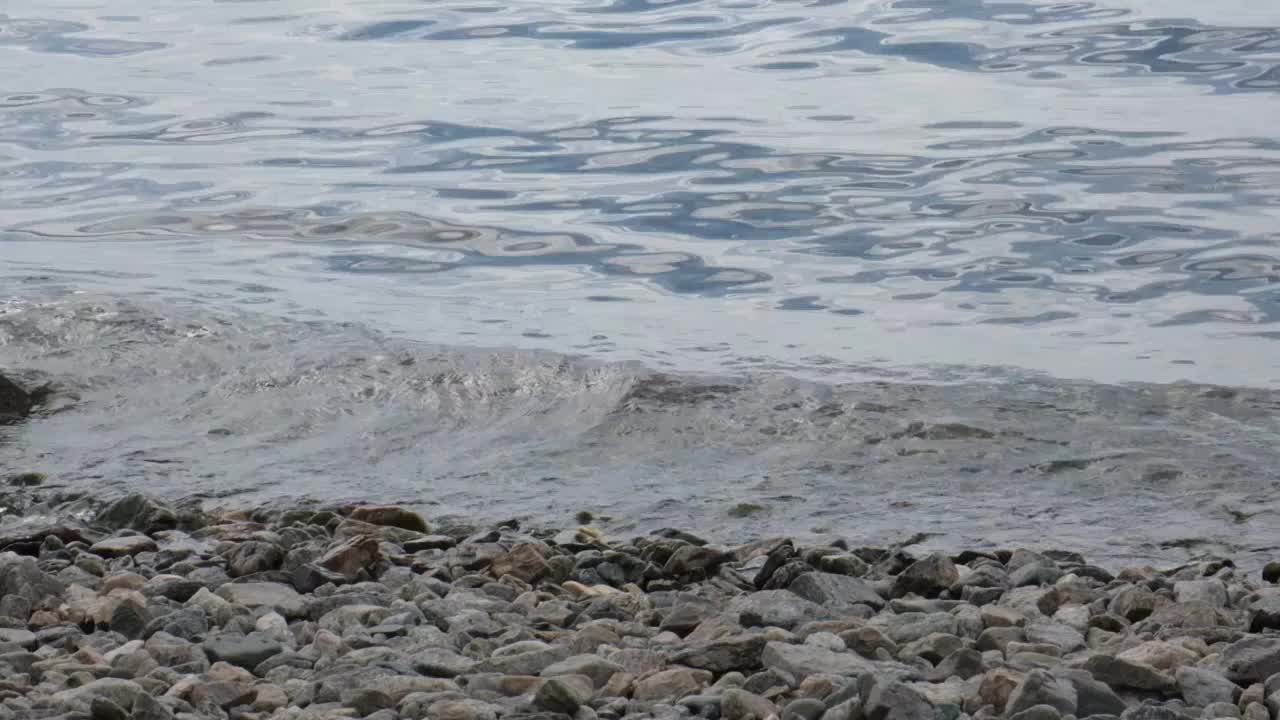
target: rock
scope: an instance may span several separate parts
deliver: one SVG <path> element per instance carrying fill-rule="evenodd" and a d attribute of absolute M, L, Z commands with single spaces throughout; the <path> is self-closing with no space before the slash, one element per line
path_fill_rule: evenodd
<path fill-rule="evenodd" d="M 174 511 L 149 498 L 139 494 L 131 494 L 114 502 L 101 511 L 94 519 L 94 524 L 114 530 L 129 529 L 145 532 L 155 532 L 177 528 L 178 518 Z"/>
<path fill-rule="evenodd" d="M 424 714 L 419 715 L 407 710 L 404 703 L 401 704 L 401 717 L 407 720 L 420 717 L 429 720 L 498 720 L 498 709 L 494 706 L 475 700 L 440 700 L 430 705 Z"/>
<path fill-rule="evenodd" d="M 130 535 L 108 538 L 93 544 L 89 550 L 93 553 L 105 558 L 111 558 L 135 555 L 144 552 L 153 552 L 157 550 L 157 546 L 154 540 L 144 535 Z"/>
<path fill-rule="evenodd" d="M 1262 572 L 1262 577 L 1265 582 L 1275 584 L 1280 582 L 1280 561 L 1270 561 L 1264 565 Z"/>
<path fill-rule="evenodd" d="M 298 619 L 307 616 L 307 604 L 305 599 L 291 587 L 282 583 L 272 582 L 250 582 L 248 583 L 232 583 L 221 586 L 217 591 L 216 596 L 228 602 L 255 610 L 261 608 L 270 608 L 288 619 Z"/>
<path fill-rule="evenodd" d="M 673 668 L 654 673 L 637 681 L 633 691 L 633 698 L 638 701 L 647 703 L 660 702 L 673 702 L 704 687 L 713 677 L 708 671 L 680 668 Z"/>
<path fill-rule="evenodd" d="M 1205 580 L 1179 581 L 1174 584 L 1175 601 L 1180 604 L 1196 603 L 1218 608 L 1226 608 L 1229 599 L 1226 586 L 1221 580 L 1213 579 Z"/>
<path fill-rule="evenodd" d="M 913 563 L 895 579 L 892 592 L 893 597 L 901 597 L 911 593 L 927 597 L 933 597 L 955 584 L 959 581 L 959 573 L 954 563 L 945 554 L 935 553 Z"/>
<path fill-rule="evenodd" d="M 540 674 L 548 678 L 566 675 L 583 676 L 588 677 L 592 682 L 594 688 L 603 688 L 616 673 L 622 672 L 623 668 L 618 664 L 594 654 L 583 654 L 573 656 L 544 668 Z"/>
<path fill-rule="evenodd" d="M 116 678 L 102 678 L 88 682 L 81 686 L 54 693 L 50 699 L 53 705 L 69 712 L 90 713 L 92 701 L 96 698 L 103 698 L 122 708 L 132 708 L 135 698 L 146 693 L 142 687 L 134 681 Z"/>
<path fill-rule="evenodd" d="M 866 690 L 864 708 L 867 720 L 934 720 L 936 715 L 934 706 L 917 690 L 901 682 L 868 675 L 863 678 L 862 686 Z"/>
<path fill-rule="evenodd" d="M 710 671 L 718 675 L 732 671 L 749 671 L 761 667 L 761 658 L 767 639 L 762 635 L 735 635 L 683 650 L 673 654 L 672 662 L 687 666 Z"/>
<path fill-rule="evenodd" d="M 127 638 L 134 639 L 142 637 L 151 619 L 146 607 L 127 599 L 117 605 L 111 615 L 109 623 L 110 629 L 115 632 L 119 632 Z"/>
<path fill-rule="evenodd" d="M 63 583 L 41 571 L 35 560 L 29 557 L 22 557 L 10 552 L 0 553 L 0 598 L 21 598 L 28 606 L 33 608 L 43 603 L 46 598 L 59 598 L 65 593 L 66 588 Z"/>
<path fill-rule="evenodd" d="M 1219 673 L 1206 668 L 1190 666 L 1177 667 L 1175 678 L 1183 699 L 1189 704 L 1204 707 L 1216 702 L 1236 703 L 1242 691 L 1240 687 Z"/>
<path fill-rule="evenodd" d="M 237 545 L 227 557 L 227 564 L 228 574 L 233 578 L 242 577 L 279 569 L 283 564 L 285 555 L 283 550 L 276 544 L 262 541 L 249 541 Z"/>
<path fill-rule="evenodd" d="M 90 715 L 92 720 L 130 720 L 130 713 L 112 701 L 104 697 L 94 697 L 90 703 Z"/>
<path fill-rule="evenodd" d="M 1260 633 L 1266 630 L 1280 630 L 1280 588 L 1267 588 L 1257 592 L 1248 606 L 1249 620 L 1249 632 Z"/>
<path fill-rule="evenodd" d="M 173 712 L 150 695 L 143 694 L 137 696 L 131 709 L 132 713 L 129 720 L 174 720 Z"/>
<path fill-rule="evenodd" d="M 1199 660 L 1199 656 L 1195 653 L 1182 647 L 1161 641 L 1148 641 L 1117 654 L 1117 659 L 1123 660 L 1153 667 L 1159 670 L 1172 671 L 1184 665 L 1193 664 Z"/>
<path fill-rule="evenodd" d="M 1166 691 L 1177 687 L 1173 677 L 1148 665 L 1120 658 L 1103 655 L 1092 655 L 1084 664 L 1084 668 L 1092 674 L 1094 678 L 1114 688 L 1125 688 L 1141 690 Z"/>
<path fill-rule="evenodd" d="M 845 610 L 855 605 L 865 605 L 877 610 L 885 606 L 885 601 L 867 582 L 849 576 L 818 572 L 809 572 L 799 576 L 789 586 L 790 591 L 809 601 L 838 611 Z"/>
<path fill-rule="evenodd" d="M 550 572 L 547 563 L 534 544 L 522 543 L 513 547 L 510 552 L 496 558 L 490 566 L 490 570 L 495 577 L 500 578 L 509 575 L 531 584 L 535 583 Z"/>
<path fill-rule="evenodd" d="M 997 669 L 985 673 L 979 686 L 979 697 L 983 705 L 989 705 L 995 708 L 997 712 L 1004 712 L 1010 697 L 1023 679 L 1022 675 L 1006 669 Z"/>
<path fill-rule="evenodd" d="M 858 675 L 876 670 L 878 666 L 873 662 L 851 652 L 838 652 L 811 645 L 792 645 L 780 642 L 768 642 L 762 653 L 761 660 L 763 668 L 780 670 L 801 679 L 814 674 L 849 675 Z"/>
<path fill-rule="evenodd" d="M 882 649 L 890 655 L 896 656 L 898 652 L 898 646 L 896 642 L 885 635 L 881 629 L 874 626 L 867 625 L 842 632 L 838 635 L 845 643 L 848 648 L 865 657 L 872 658 L 877 657 L 878 651 Z"/>
<path fill-rule="evenodd" d="M 711 547 L 686 544 L 676 549 L 667 561 L 663 569 L 667 575 L 678 577 L 686 577 L 705 578 L 714 574 L 720 565 L 732 559 L 729 554 Z"/>
<path fill-rule="evenodd" d="M 1261 682 L 1272 675 L 1280 672 L 1280 637 L 1246 637 L 1230 645 L 1223 651 L 1221 661 L 1226 670 L 1226 675 L 1228 679 L 1240 685 Z"/>
<path fill-rule="evenodd" d="M 594 695 L 594 688 L 591 678 L 579 675 L 563 675 L 550 678 L 541 684 L 534 695 L 534 705 L 548 711 L 572 715 L 577 712 L 578 708 L 589 703 Z"/>
<path fill-rule="evenodd" d="M 1036 705 L 1024 710 L 1010 716 L 1010 720 L 1059 720 L 1062 716 L 1060 712 L 1054 707 L 1047 705 Z"/>
<path fill-rule="evenodd" d="M 1095 715 L 1109 715 L 1118 716 L 1125 710 L 1126 704 L 1108 685 L 1096 679 L 1086 671 L 1065 671 L 1065 677 L 1075 689 L 1077 696 L 1077 706 L 1075 714 L 1079 717 L 1089 717 Z"/>
<path fill-rule="evenodd" d="M 1065 624 L 1054 622 L 1033 622 L 1027 624 L 1023 630 L 1027 643 L 1044 643 L 1054 645 L 1066 653 L 1085 647 L 1085 638 L 1079 631 Z"/>
<path fill-rule="evenodd" d="M 340 698 L 343 704 L 353 709 L 362 717 L 367 717 L 381 710 L 395 707 L 396 703 L 388 694 L 379 690 L 367 688 L 360 688 L 343 692 Z"/>
<path fill-rule="evenodd" d="M 219 680 L 198 683 L 191 689 L 190 702 L 196 708 L 207 714 L 213 714 L 218 709 L 225 709 L 251 702 L 254 693 L 249 685 L 233 681 Z"/>
<path fill-rule="evenodd" d="M 833 615 L 831 611 L 816 603 L 804 599 L 788 590 L 764 590 L 737 597 L 730 601 L 729 610 L 738 616 L 740 624 L 744 627 L 777 627 L 789 630 L 806 621 L 830 618 Z"/>
<path fill-rule="evenodd" d="M 223 661 L 248 670 L 252 670 L 268 659 L 280 653 L 283 649 L 280 643 L 256 632 L 245 635 L 237 635 L 229 633 L 220 633 L 212 636 L 205 640 L 203 647 L 210 660 L 214 662 Z"/>
<path fill-rule="evenodd" d="M 375 525 L 393 527 L 425 534 L 430 532 L 428 525 L 419 514 L 397 506 L 361 506 L 353 509 L 350 515 L 352 519 Z"/>
<path fill-rule="evenodd" d="M 28 392 L 16 383 L 0 374 L 0 425 L 12 424 L 24 419 L 29 415 L 35 404 L 34 400 Z"/>
<path fill-rule="evenodd" d="M 415 670 L 425 675 L 433 677 L 450 678 L 471 673 L 477 667 L 478 662 L 470 658 L 443 647 L 430 647 L 417 653 L 410 658 Z"/>
<path fill-rule="evenodd" d="M 348 580 L 356 580 L 360 573 L 377 561 L 381 559 L 382 555 L 376 539 L 366 536 L 357 536 L 333 544 L 316 563 L 320 567 L 340 574 Z"/>
<path fill-rule="evenodd" d="M 1035 706 L 1044 705 L 1050 706 L 1062 714 L 1076 714 L 1078 697 L 1075 687 L 1067 680 L 1057 677 L 1043 670 L 1030 670 L 1014 689 L 1010 695 L 1006 709 L 1006 714 L 1013 715 Z"/>
<path fill-rule="evenodd" d="M 739 689 L 731 689 L 724 690 L 721 699 L 721 717 L 725 720 L 771 720 L 777 717 L 778 713 L 777 707 L 770 701 L 758 695 Z"/>
<path fill-rule="evenodd" d="M 941 682 L 952 677 L 958 677 L 965 680 L 982 674 L 985 670 L 985 665 L 981 653 L 972 648 L 961 648 L 942 659 L 930 674 L 929 679 L 935 682 Z"/>
<path fill-rule="evenodd" d="M 1109 606 L 1109 611 L 1131 622 L 1137 622 L 1149 617 L 1153 612 L 1169 603 L 1166 599 L 1154 593 L 1144 586 L 1139 585 L 1126 588 L 1113 596 Z"/>

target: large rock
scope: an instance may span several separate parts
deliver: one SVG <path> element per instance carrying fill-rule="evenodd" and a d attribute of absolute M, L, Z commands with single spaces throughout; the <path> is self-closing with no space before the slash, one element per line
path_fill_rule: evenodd
<path fill-rule="evenodd" d="M 563 675 L 550 678 L 540 685 L 534 696 L 534 705 L 549 712 L 574 715 L 580 707 L 590 702 L 595 691 L 590 678 L 579 675 Z"/>
<path fill-rule="evenodd" d="M 1083 667 L 1092 674 L 1094 678 L 1114 688 L 1123 688 L 1140 690 L 1163 691 L 1172 690 L 1176 685 L 1172 676 L 1148 665 L 1121 658 L 1104 655 L 1095 655 L 1088 658 Z"/>
<path fill-rule="evenodd" d="M 114 502 L 100 512 L 94 519 L 94 524 L 115 530 L 130 529 L 146 532 L 174 529 L 178 523 L 177 515 L 173 511 L 154 500 L 140 494 L 131 494 Z"/>
<path fill-rule="evenodd" d="M 35 403 L 31 395 L 24 389 L 4 376 L 0 374 L 0 425 L 10 424 L 26 418 L 30 413 Z"/>
<path fill-rule="evenodd" d="M 634 699 L 641 702 L 663 702 L 670 703 L 701 689 L 711 680 L 712 674 L 706 671 L 683 668 L 674 668 L 654 673 L 636 682 L 633 692 Z"/>
<path fill-rule="evenodd" d="M 1280 636 L 1259 636 L 1245 638 L 1230 645 L 1222 654 L 1221 662 L 1229 679 L 1238 684 L 1243 685 L 1262 682 L 1272 675 L 1280 672 Z"/>
<path fill-rule="evenodd" d="M 479 663 L 446 647 L 429 647 L 411 657 L 411 661 L 415 670 L 427 676 L 450 678 L 471 673 Z"/>
<path fill-rule="evenodd" d="M 730 611 L 738 616 L 740 624 L 745 627 L 779 627 L 785 629 L 791 629 L 804 622 L 834 617 L 832 611 L 818 604 L 803 598 L 788 590 L 763 590 L 734 598 L 730 603 Z"/>
<path fill-rule="evenodd" d="M 768 699 L 741 689 L 731 688 L 724 691 L 721 697 L 721 717 L 725 720 L 770 720 L 779 716 L 777 707 Z"/>
<path fill-rule="evenodd" d="M 1009 697 L 1005 714 L 1012 715 L 1039 705 L 1051 706 L 1063 714 L 1075 714 L 1078 702 L 1077 690 L 1069 680 L 1059 678 L 1044 670 L 1031 670 L 1014 689 Z"/>
<path fill-rule="evenodd" d="M 135 555 L 144 552 L 153 552 L 158 549 L 156 542 L 146 535 L 127 535 L 104 539 L 92 545 L 90 551 L 104 558 L 111 558 Z"/>
<path fill-rule="evenodd" d="M 549 572 L 549 566 L 535 545 L 528 543 L 522 543 L 516 545 L 508 552 L 495 559 L 489 569 L 496 578 L 510 575 L 530 584 L 537 582 Z"/>
<path fill-rule="evenodd" d="M 53 704 L 66 711 L 73 712 L 88 713 L 94 698 L 103 698 L 118 706 L 125 708 L 132 707 L 136 698 L 145 693 L 144 689 L 138 684 L 130 680 L 115 678 L 101 678 L 87 683 L 78 687 L 57 692 L 51 698 Z"/>
<path fill-rule="evenodd" d="M 846 610 L 855 605 L 865 605 L 877 610 L 884 608 L 885 600 L 866 582 L 850 576 L 818 572 L 809 572 L 798 577 L 789 586 L 790 591 L 805 599 L 820 605 L 837 610 Z"/>
<path fill-rule="evenodd" d="M 594 654 L 583 654 L 570 657 L 566 659 L 552 664 L 542 670 L 541 676 L 550 678 L 564 675 L 585 676 L 591 680 L 595 688 L 603 688 L 615 674 L 623 670 L 621 665 Z"/>
<path fill-rule="evenodd" d="M 251 671 L 263 662 L 280 653 L 283 649 L 280 643 L 258 632 L 253 632 L 246 635 L 238 635 L 230 633 L 220 633 L 205 640 L 203 647 L 210 660 L 214 662 L 222 661 Z"/>
<path fill-rule="evenodd" d="M 228 574 L 233 578 L 237 578 L 280 569 L 283 564 L 285 557 L 284 550 L 274 543 L 262 541 L 249 541 L 238 544 L 227 556 L 227 566 Z"/>
<path fill-rule="evenodd" d="M 1177 668 L 1176 681 L 1183 698 L 1188 704 L 1203 707 L 1215 702 L 1237 703 L 1242 692 L 1241 688 L 1218 672 L 1206 668 L 1187 666 Z"/>
<path fill-rule="evenodd" d="M 350 518 L 375 525 L 399 528 L 425 534 L 429 532 L 429 526 L 419 514 L 397 506 L 361 506 L 353 509 Z"/>
<path fill-rule="evenodd" d="M 367 536 L 358 536 L 336 542 L 328 548 L 324 554 L 316 563 L 321 567 L 340 574 L 349 580 L 354 580 L 359 577 L 360 573 L 382 558 L 378 542 L 375 538 Z"/>
<path fill-rule="evenodd" d="M 880 678 L 869 675 L 863 678 L 862 685 L 865 693 L 864 708 L 867 720 L 934 720 L 936 713 L 934 706 L 916 689 L 904 683 L 887 678 Z"/>
<path fill-rule="evenodd" d="M 892 592 L 894 597 L 901 597 L 910 593 L 930 597 L 936 596 L 959 581 L 959 570 L 946 554 L 935 553 L 913 563 L 895 579 Z"/>
<path fill-rule="evenodd" d="M 855 675 L 870 672 L 878 668 L 876 663 L 851 652 L 837 652 L 813 645 L 793 645 L 775 641 L 766 644 L 761 657 L 762 666 L 767 669 L 777 669 L 792 674 L 798 679 L 817 674 L 844 675 Z"/>
<path fill-rule="evenodd" d="M 232 604 L 243 606 L 252 610 L 269 607 L 288 619 L 298 619 L 307 616 L 307 603 L 304 597 L 291 587 L 282 583 L 268 582 L 254 582 L 250 583 L 232 583 L 221 586 L 215 595 Z"/>
<path fill-rule="evenodd" d="M 1259 591 L 1248 605 L 1249 619 L 1249 632 L 1260 633 L 1267 630 L 1280 630 L 1280 588 L 1266 588 Z"/>
<path fill-rule="evenodd" d="M 47 597 L 62 597 L 67 587 L 55 578 L 41 571 L 34 558 L 21 556 L 11 552 L 0 553 L 0 598 L 12 595 L 22 598 L 33 608 L 37 606 Z"/>
<path fill-rule="evenodd" d="M 1073 686 L 1077 695 L 1077 704 L 1076 715 L 1081 718 L 1096 715 L 1120 715 L 1126 708 L 1125 702 L 1106 684 L 1096 679 L 1086 671 L 1074 670 L 1064 672 L 1065 677 Z"/>
<path fill-rule="evenodd" d="M 674 663 L 710 671 L 718 675 L 732 671 L 747 672 L 761 667 L 761 657 L 767 641 L 763 635 L 737 635 L 722 638 L 677 652 L 671 657 Z"/>

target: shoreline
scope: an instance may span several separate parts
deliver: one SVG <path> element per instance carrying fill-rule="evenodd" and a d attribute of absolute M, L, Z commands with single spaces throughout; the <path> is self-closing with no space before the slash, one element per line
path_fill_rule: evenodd
<path fill-rule="evenodd" d="M 541 720 L 611 718 L 766 720 L 949 720 L 1005 717 L 1032 720 L 1093 717 L 1276 720 L 1280 700 L 1280 562 L 1246 574 L 1224 557 L 1169 568 L 1129 567 L 1113 572 L 1069 551 L 1019 549 L 925 554 L 900 546 L 806 545 L 778 537 L 736 546 L 714 546 L 693 533 L 671 529 L 632 539 L 610 538 L 588 525 L 559 530 L 524 529 L 515 521 L 495 526 L 442 525 L 399 506 L 359 505 L 317 510 L 248 509 L 212 512 L 131 495 L 106 505 L 81 500 L 81 520 L 0 525 L 0 718 L 323 720 L 362 717 L 378 720 Z"/>

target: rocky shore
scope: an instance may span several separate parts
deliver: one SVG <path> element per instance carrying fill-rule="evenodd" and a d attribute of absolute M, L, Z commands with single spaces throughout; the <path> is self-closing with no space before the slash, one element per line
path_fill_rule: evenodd
<path fill-rule="evenodd" d="M 203 719 L 542 720 L 613 718 L 767 720 L 957 720 L 963 718 L 1177 720 L 1182 718 L 1278 720 L 1280 708 L 1280 564 L 1246 577 L 1228 559 L 1206 559 L 1179 567 L 1104 569 L 1071 552 L 1020 549 L 915 556 L 904 547 L 803 546 L 782 537 L 724 548 L 677 529 L 633 539 L 608 538 L 589 526 L 559 531 L 430 523 L 415 512 L 392 506 L 214 512 L 134 495 L 94 508 L 79 499 L 79 520 L 0 523 L 0 719 L 189 720 Z M 10 485 L 39 485 L 39 475 L 11 476 Z"/>

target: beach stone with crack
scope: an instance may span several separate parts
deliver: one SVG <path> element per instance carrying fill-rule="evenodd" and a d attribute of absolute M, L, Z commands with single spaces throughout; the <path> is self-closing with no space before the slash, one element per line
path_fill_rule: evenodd
<path fill-rule="evenodd" d="M 819 572 L 810 572 L 799 576 L 789 585 L 789 590 L 805 599 L 820 605 L 838 610 L 845 610 L 855 605 L 865 605 L 877 610 L 885 606 L 885 600 L 866 582 L 855 577 Z"/>
<path fill-rule="evenodd" d="M 940 553 L 934 553 L 913 563 L 895 578 L 892 590 L 893 597 L 901 597 L 912 593 L 927 597 L 934 597 L 959 581 L 959 570 L 947 555 Z"/>
<path fill-rule="evenodd" d="M 425 534 L 430 531 L 426 522 L 418 513 L 393 505 L 356 506 L 351 512 L 350 517 L 355 520 L 375 525 L 393 527 Z"/>

